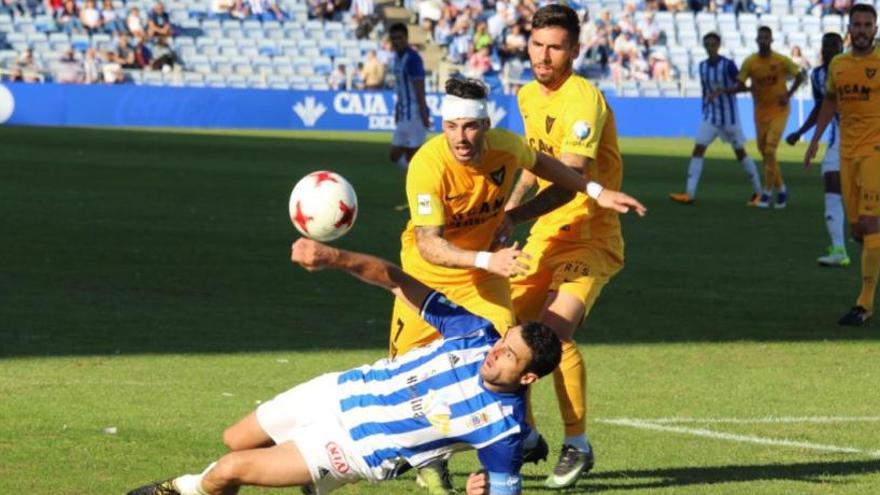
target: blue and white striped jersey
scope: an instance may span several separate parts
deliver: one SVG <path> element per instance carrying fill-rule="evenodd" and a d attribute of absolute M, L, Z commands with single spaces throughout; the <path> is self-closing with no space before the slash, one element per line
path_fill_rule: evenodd
<path fill-rule="evenodd" d="M 419 117 L 419 107 L 414 88 L 413 81 L 425 78 L 425 72 L 422 59 L 418 52 L 411 47 L 407 47 L 402 54 L 395 52 L 395 57 L 394 72 L 396 80 L 396 111 L 402 120 L 406 120 Z"/>
<path fill-rule="evenodd" d="M 814 102 L 817 107 L 821 105 L 826 93 L 826 84 L 829 64 L 824 64 L 813 69 L 810 77 Z M 831 147 L 836 143 L 838 136 L 839 115 L 835 114 L 826 132 L 828 146 Z"/>
<path fill-rule="evenodd" d="M 503 394 L 492 392 L 484 387 L 478 372 L 489 350 L 500 337 L 490 322 L 473 314 L 449 301 L 441 293 L 433 292 L 422 305 L 421 316 L 442 334 L 443 338 L 391 360 L 386 359 L 341 373 L 338 378 L 341 423 L 351 436 L 354 445 L 377 479 L 392 478 L 404 460 L 416 467 L 456 451 L 474 448 L 485 468 L 491 472 L 518 474 L 522 463 L 522 442 L 530 431 L 525 419 L 525 391 Z"/>
<path fill-rule="evenodd" d="M 713 63 L 709 58 L 699 63 L 699 72 L 702 88 L 703 102 L 702 106 L 703 120 L 717 126 L 725 126 L 737 124 L 739 121 L 736 94 L 722 94 L 710 102 L 707 101 L 707 96 L 715 90 L 732 87 L 737 84 L 738 69 L 735 62 L 725 57 L 721 56 Z"/>

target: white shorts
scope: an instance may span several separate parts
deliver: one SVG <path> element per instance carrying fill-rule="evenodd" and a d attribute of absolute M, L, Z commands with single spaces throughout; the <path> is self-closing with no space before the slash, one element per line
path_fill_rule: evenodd
<path fill-rule="evenodd" d="M 392 146 L 414 149 L 419 147 L 426 141 L 427 131 L 418 113 L 415 111 L 413 117 L 409 119 L 401 119 L 397 124 L 392 139 Z"/>
<path fill-rule="evenodd" d="M 259 424 L 275 443 L 294 442 L 302 455 L 308 467 L 317 494 L 325 494 L 344 485 L 372 478 L 371 473 L 363 458 L 355 453 L 350 436 L 340 422 L 339 402 L 335 393 L 338 373 L 329 373 L 308 381 L 280 394 L 259 406 L 255 412 Z"/>
<path fill-rule="evenodd" d="M 839 146 L 840 140 L 839 134 L 833 145 L 829 146 L 825 153 L 821 166 L 821 173 L 824 174 L 828 172 L 840 172 L 840 150 Z"/>
<path fill-rule="evenodd" d="M 720 137 L 723 142 L 730 143 L 734 148 L 739 149 L 743 148 L 745 144 L 745 138 L 741 126 L 738 124 L 719 126 L 707 121 L 701 121 L 697 133 L 695 140 L 696 144 L 704 146 L 709 146 L 716 138 Z"/>

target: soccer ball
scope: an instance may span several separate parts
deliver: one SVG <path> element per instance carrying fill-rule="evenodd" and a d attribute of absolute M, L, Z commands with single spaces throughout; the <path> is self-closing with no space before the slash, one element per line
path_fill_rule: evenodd
<path fill-rule="evenodd" d="M 339 238 L 352 228 L 357 216 L 357 199 L 355 191 L 349 182 L 338 174 L 327 171 L 317 171 L 305 176 L 295 186 L 289 199 L 289 212 L 292 223 L 302 235 L 320 241 L 329 241 Z"/>

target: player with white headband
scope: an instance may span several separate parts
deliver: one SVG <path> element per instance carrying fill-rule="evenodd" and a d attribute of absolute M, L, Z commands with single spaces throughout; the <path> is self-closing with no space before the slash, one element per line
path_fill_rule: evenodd
<path fill-rule="evenodd" d="M 569 191 L 588 194 L 601 206 L 625 213 L 632 207 L 641 215 L 646 210 L 637 200 L 621 192 L 607 189 L 586 179 L 549 155 L 533 150 L 523 137 L 503 129 L 491 129 L 486 87 L 477 80 L 451 79 L 446 83 L 446 94 L 441 105 L 443 135 L 439 135 L 426 142 L 413 157 L 407 174 L 406 189 L 410 218 L 401 238 L 401 264 L 405 271 L 427 285 L 446 294 L 451 301 L 490 320 L 503 335 L 514 323 L 508 278 L 527 271 L 529 260 L 515 244 L 505 247 L 493 246 L 494 234 L 504 217 L 504 206 L 510 196 L 517 170 L 522 168 Z M 437 339 L 437 333 L 414 311 L 396 300 L 391 321 L 390 354 L 392 358 Z M 432 493 L 449 493 L 452 487 L 444 461 L 419 470 L 419 481 Z M 525 462 L 535 462 L 542 452 L 525 455 Z"/>

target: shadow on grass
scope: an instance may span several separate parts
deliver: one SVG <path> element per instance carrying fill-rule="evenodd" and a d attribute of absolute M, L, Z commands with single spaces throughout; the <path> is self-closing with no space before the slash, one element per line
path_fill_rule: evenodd
<path fill-rule="evenodd" d="M 592 473 L 570 489 L 562 491 L 543 488 L 541 484 L 544 478 L 530 475 L 524 476 L 524 481 L 529 493 L 574 493 L 612 491 L 645 490 L 685 486 L 711 485 L 721 483 L 751 482 L 758 481 L 796 481 L 810 483 L 846 483 L 842 477 L 853 475 L 868 474 L 880 472 L 880 460 L 821 462 L 786 464 L 738 465 L 631 470 L 605 471 Z"/>
<path fill-rule="evenodd" d="M 308 274 L 288 261 L 290 243 L 296 236 L 286 212 L 289 190 L 298 178 L 319 168 L 335 169 L 352 181 L 358 192 L 360 207 L 356 228 L 335 245 L 398 260 L 399 236 L 409 214 L 397 207 L 405 202 L 403 174 L 386 161 L 387 144 L 340 137 L 338 143 L 290 137 L 221 136 L 79 129 L 3 128 L 4 145 L 0 150 L 0 216 L 6 222 L 0 257 L 0 356 L 160 353 L 242 352 L 343 349 L 386 349 L 392 300 L 388 294 L 339 273 Z M 671 202 L 666 195 L 681 186 L 685 158 L 652 153 L 651 142 L 628 141 L 623 148 L 627 167 L 624 187 L 651 207 L 647 218 L 624 217 L 626 268 L 607 285 L 577 339 L 585 343 L 878 340 L 880 333 L 873 329 L 840 330 L 834 322 L 851 304 L 859 286 L 859 269 L 823 270 L 814 265 L 825 243 L 820 181 L 795 167 L 785 166 L 792 199 L 788 209 L 759 211 L 743 207 L 749 190 L 738 165 L 729 160 L 708 161 L 698 204 L 686 208 Z"/>

